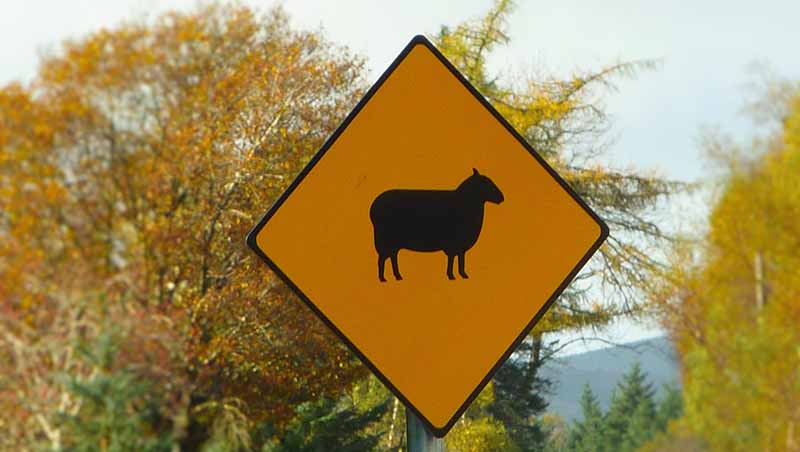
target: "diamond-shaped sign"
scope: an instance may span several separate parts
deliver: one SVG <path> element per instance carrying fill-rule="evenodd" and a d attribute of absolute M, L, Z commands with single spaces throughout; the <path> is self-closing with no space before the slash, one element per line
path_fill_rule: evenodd
<path fill-rule="evenodd" d="M 608 227 L 489 104 L 427 39 L 418 35 L 406 47 L 248 236 L 248 243 L 402 401 L 417 414 L 435 435 L 443 436 L 605 239 Z"/>

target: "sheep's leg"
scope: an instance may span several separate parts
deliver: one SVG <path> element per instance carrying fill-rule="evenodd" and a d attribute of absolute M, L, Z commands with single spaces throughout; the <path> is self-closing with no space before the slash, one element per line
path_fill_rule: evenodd
<path fill-rule="evenodd" d="M 452 280 L 456 279 L 455 278 L 453 274 L 453 263 L 455 255 L 448 254 L 447 273 L 448 279 Z"/>
<path fill-rule="evenodd" d="M 458 259 L 458 271 L 461 277 L 467 279 L 469 278 L 465 271 L 465 253 L 461 253 L 457 255 Z"/>
<path fill-rule="evenodd" d="M 379 255 L 378 258 L 378 272 L 379 280 L 382 282 L 386 282 L 384 275 L 385 259 L 386 261 L 387 256 Z"/>
<path fill-rule="evenodd" d="M 393 273 L 396 280 L 402 280 L 402 278 L 399 272 L 397 256 L 399 252 L 395 251 L 391 256 L 391 260 Z"/>

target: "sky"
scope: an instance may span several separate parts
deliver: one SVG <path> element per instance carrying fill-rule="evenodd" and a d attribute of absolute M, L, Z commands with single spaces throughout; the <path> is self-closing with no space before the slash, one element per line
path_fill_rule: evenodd
<path fill-rule="evenodd" d="M 796 57 L 800 34 L 800 0 L 671 0 L 658 2 L 638 0 L 607 0 L 599 3 L 582 0 L 551 1 L 519 1 L 508 28 L 511 43 L 491 56 L 489 70 L 501 75 L 530 72 L 559 75 L 595 69 L 621 61 L 658 60 L 658 70 L 642 72 L 635 79 L 621 80 L 616 90 L 603 98 L 614 121 L 612 147 L 602 160 L 608 165 L 652 171 L 675 180 L 698 181 L 706 176 L 707 168 L 697 144 L 701 129 L 712 126 L 743 140 L 755 132 L 752 124 L 741 112 L 754 76 L 750 68 L 755 64 L 766 66 L 777 76 L 800 80 L 800 58 Z M 442 24 L 455 24 L 482 15 L 491 5 L 491 0 L 415 0 L 393 1 L 359 0 L 285 0 L 279 3 L 290 13 L 294 26 L 322 30 L 328 38 L 366 57 L 371 80 L 375 80 L 415 34 L 434 34 Z M 198 4 L 193 0 L 34 0 L 16 1 L 4 0 L 0 11 L 0 83 L 33 78 L 40 53 L 58 50 L 58 43 L 131 18 L 147 18 L 169 9 L 189 9 Z M 612 341 L 634 340 L 660 333 L 656 327 L 621 322 L 602 335 Z M 240 1 L 263 10 L 277 3 L 273 1 Z M 576 352 L 602 344 L 589 342 L 569 349 Z"/>

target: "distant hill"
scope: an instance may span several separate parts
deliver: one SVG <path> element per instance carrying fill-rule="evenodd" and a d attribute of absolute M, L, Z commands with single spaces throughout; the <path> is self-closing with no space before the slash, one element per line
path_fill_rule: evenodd
<path fill-rule="evenodd" d="M 664 337 L 658 337 L 594 351 L 558 358 L 543 369 L 543 376 L 554 381 L 553 392 L 548 398 L 549 404 L 548 411 L 559 415 L 569 422 L 581 415 L 579 400 L 584 384 L 588 383 L 599 400 L 603 409 L 607 409 L 613 389 L 622 376 L 630 369 L 634 362 L 638 361 L 659 393 L 663 384 L 669 383 L 679 386 L 679 371 L 672 344 Z"/>

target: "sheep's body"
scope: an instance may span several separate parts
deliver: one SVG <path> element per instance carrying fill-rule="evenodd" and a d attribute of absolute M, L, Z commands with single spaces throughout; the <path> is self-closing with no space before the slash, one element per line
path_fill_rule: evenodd
<path fill-rule="evenodd" d="M 390 190 L 383 193 L 374 200 L 370 209 L 370 217 L 374 230 L 374 242 L 378 257 L 378 277 L 384 282 L 384 266 L 386 258 L 391 258 L 395 278 L 401 280 L 397 262 L 397 255 L 400 249 L 424 252 L 443 251 L 448 257 L 447 276 L 454 280 L 452 268 L 454 258 L 459 257 L 459 274 L 464 278 L 468 278 L 465 270 L 464 254 L 477 243 L 482 227 L 485 201 L 500 203 L 503 199 L 502 193 L 488 178 L 475 172 L 455 190 Z"/>
<path fill-rule="evenodd" d="M 464 252 L 473 246 L 477 240 L 482 226 L 484 208 L 483 203 L 474 203 L 462 196 L 457 191 L 431 190 L 390 190 L 380 195 L 373 204 L 370 212 L 373 225 L 381 225 L 376 229 L 375 246 L 379 252 L 402 248 L 421 252 L 444 251 L 448 254 Z"/>

